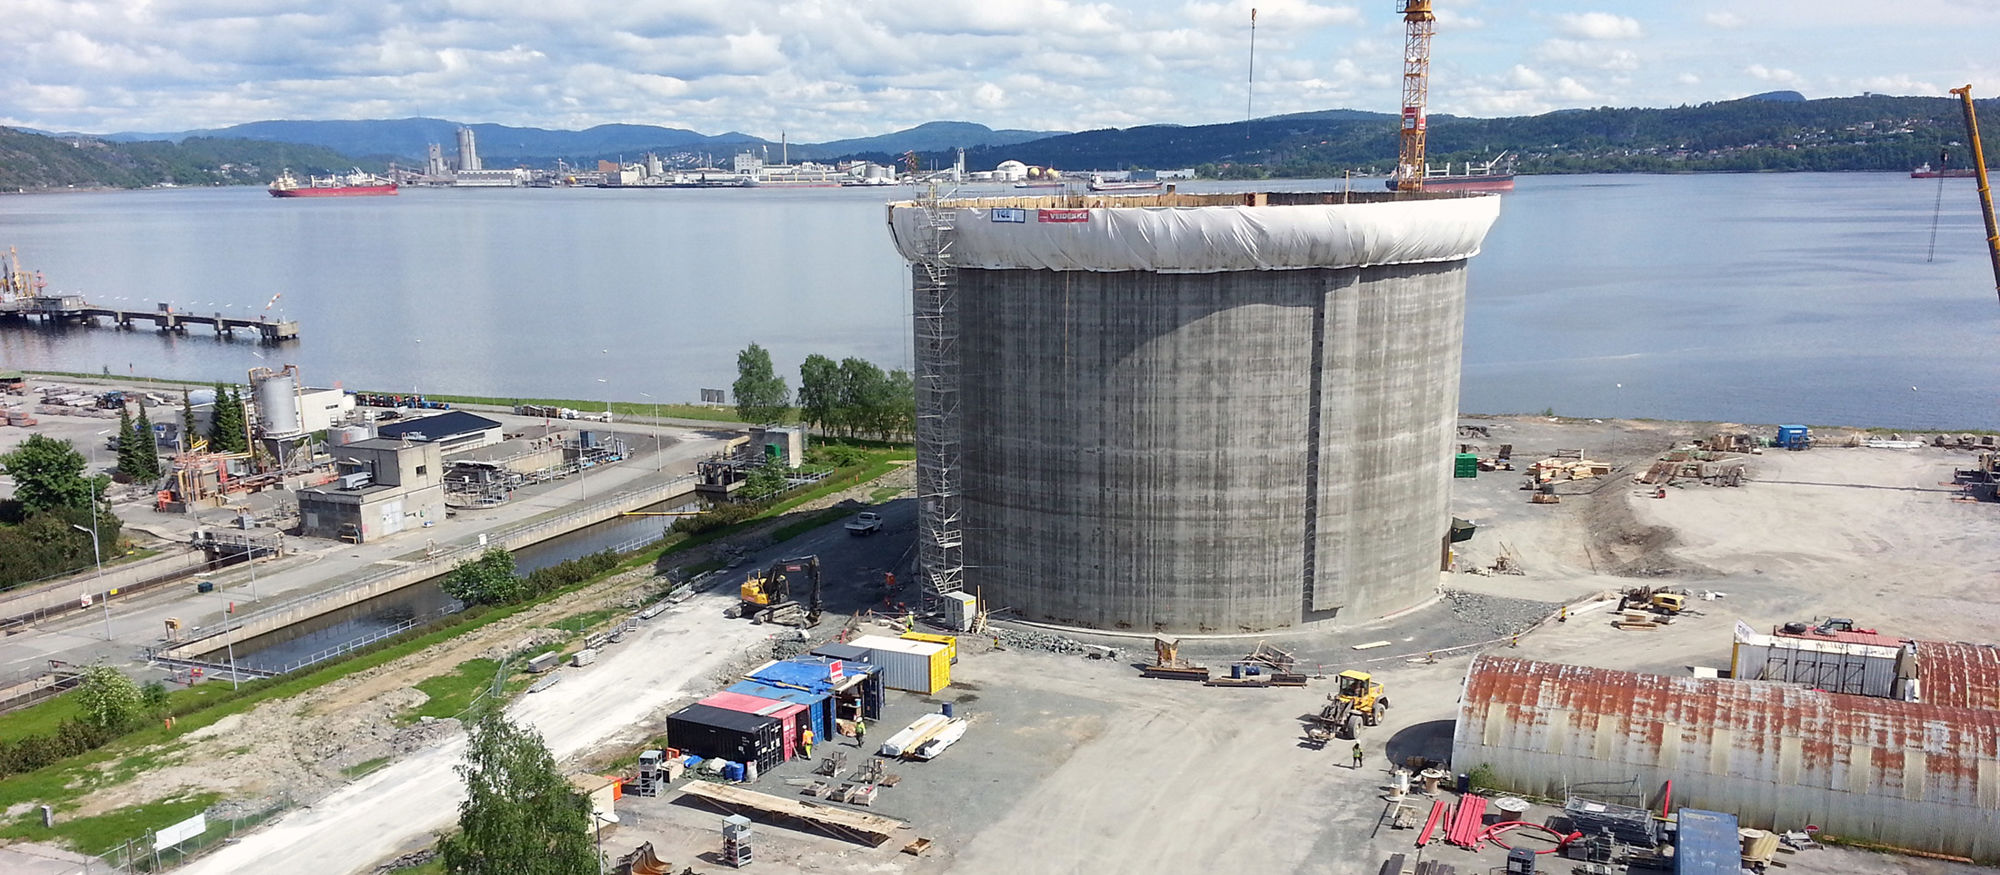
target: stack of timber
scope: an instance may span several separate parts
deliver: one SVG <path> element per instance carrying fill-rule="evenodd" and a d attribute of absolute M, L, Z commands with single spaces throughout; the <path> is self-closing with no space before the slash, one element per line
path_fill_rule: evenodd
<path fill-rule="evenodd" d="M 730 785 L 697 781 L 685 786 L 684 796 L 701 800 L 727 811 L 763 815 L 769 818 L 792 820 L 839 838 L 857 841 L 878 847 L 906 825 L 902 822 L 886 817 L 773 796 Z"/>
<path fill-rule="evenodd" d="M 912 752 L 941 733 L 954 721 L 939 714 L 928 714 L 919 718 L 903 730 L 892 736 L 881 745 L 879 751 L 884 756 L 901 757 Z"/>
<path fill-rule="evenodd" d="M 1636 630 L 1649 631 L 1654 630 L 1670 622 L 1670 618 L 1642 610 L 1625 610 L 1616 616 L 1611 623 L 1614 627 L 1623 630 Z"/>

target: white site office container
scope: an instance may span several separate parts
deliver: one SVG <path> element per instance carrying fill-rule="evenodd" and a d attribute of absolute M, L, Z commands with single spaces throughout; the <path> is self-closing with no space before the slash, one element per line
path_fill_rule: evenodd
<path fill-rule="evenodd" d="M 869 651 L 871 663 L 881 666 L 884 686 L 888 688 L 930 694 L 949 685 L 949 648 L 946 644 L 869 635 L 846 642 L 851 646 Z"/>

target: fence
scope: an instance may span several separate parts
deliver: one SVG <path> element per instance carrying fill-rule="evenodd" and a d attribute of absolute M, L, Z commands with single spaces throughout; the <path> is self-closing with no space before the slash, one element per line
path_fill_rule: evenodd
<path fill-rule="evenodd" d="M 145 873 L 165 871 L 179 866 L 235 839 L 239 835 L 297 806 L 289 793 L 284 793 L 254 811 L 240 812 L 225 804 L 211 807 L 205 814 L 207 827 L 202 833 L 163 848 L 155 846 L 156 830 L 150 830 L 95 858 L 95 863 L 105 867 L 102 871 L 117 873 Z M 94 864 L 90 871 L 99 871 Z M 162 824 L 161 829 L 172 825 Z"/>

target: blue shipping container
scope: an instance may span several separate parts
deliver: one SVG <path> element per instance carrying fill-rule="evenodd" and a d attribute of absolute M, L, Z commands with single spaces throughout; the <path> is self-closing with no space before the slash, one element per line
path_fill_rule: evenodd
<path fill-rule="evenodd" d="M 1685 808 L 1678 811 L 1674 857 L 1676 875 L 1738 875 L 1741 871 L 1741 842 L 1737 818 L 1732 814 Z"/>

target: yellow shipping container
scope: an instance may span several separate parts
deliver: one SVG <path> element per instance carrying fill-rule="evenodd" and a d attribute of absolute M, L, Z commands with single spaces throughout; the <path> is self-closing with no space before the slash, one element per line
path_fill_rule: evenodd
<path fill-rule="evenodd" d="M 955 664 L 958 660 L 955 636 L 921 633 L 912 631 L 903 633 L 900 638 L 907 640 L 942 644 L 946 645 L 949 664 Z"/>

